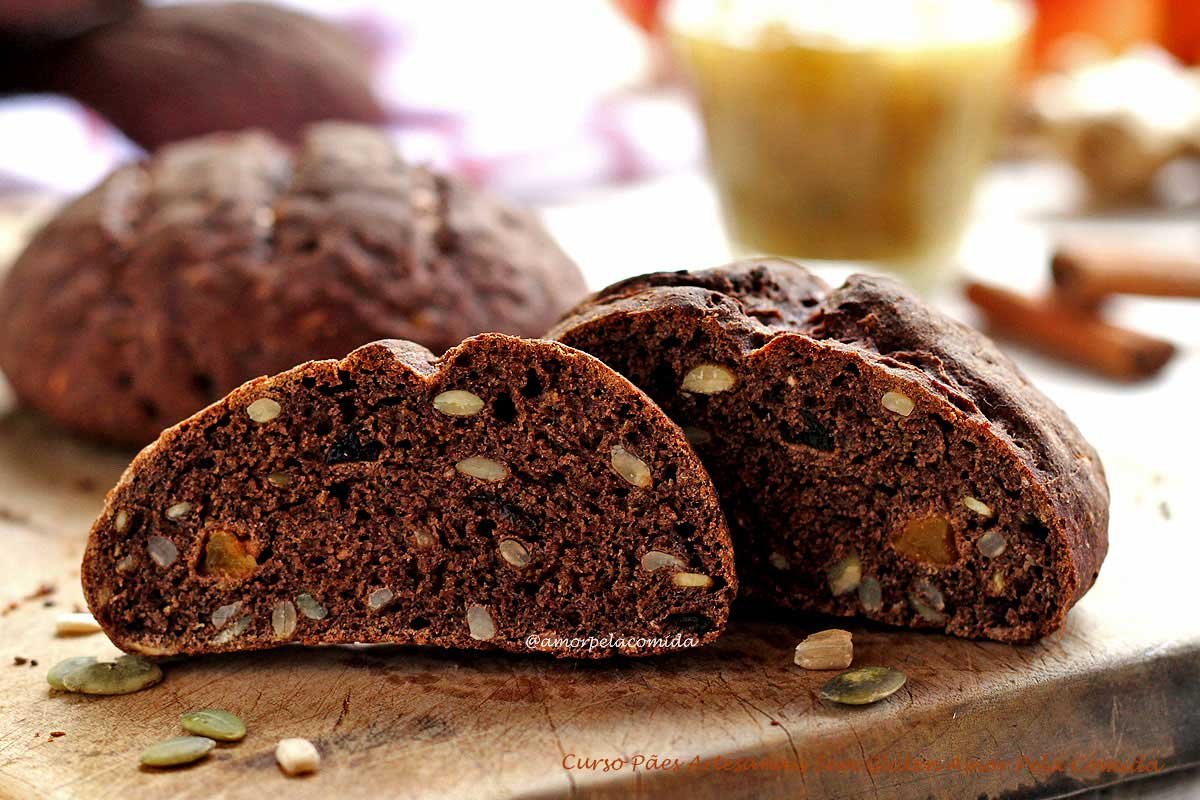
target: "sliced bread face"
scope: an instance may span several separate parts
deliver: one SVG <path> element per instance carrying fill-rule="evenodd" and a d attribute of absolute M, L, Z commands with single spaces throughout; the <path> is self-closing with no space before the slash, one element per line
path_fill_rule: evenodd
<path fill-rule="evenodd" d="M 681 432 L 644 394 L 595 358 L 556 343 L 489 334 L 468 340 L 439 358 L 412 342 L 384 341 L 363 346 L 341 361 L 313 361 L 276 376 L 256 379 L 168 431 L 137 457 L 112 492 L 92 531 L 82 567 L 87 604 L 114 643 L 125 650 L 157 655 L 255 649 L 287 644 L 402 643 L 544 652 L 577 658 L 656 653 L 708 642 L 722 631 L 737 587 L 730 541 L 711 480 Z"/>
<path fill-rule="evenodd" d="M 748 601 L 847 616 L 858 615 L 891 624 L 1015 642 L 1034 640 L 1061 626 L 1067 611 L 1093 583 L 1107 547 L 1108 493 L 1099 459 L 1070 422 L 984 336 L 936 312 L 892 280 L 857 275 L 835 290 L 791 261 L 753 260 L 706 272 L 654 274 L 618 283 L 575 308 L 549 336 L 597 356 L 642 387 L 683 428 L 711 472 L 733 532 L 743 595 Z"/>

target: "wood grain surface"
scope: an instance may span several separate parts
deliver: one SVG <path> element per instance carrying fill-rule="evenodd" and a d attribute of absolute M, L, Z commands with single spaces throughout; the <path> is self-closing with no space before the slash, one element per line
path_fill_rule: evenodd
<path fill-rule="evenodd" d="M 0 798 L 526 797 L 851 798 L 1045 798 L 1137 777 L 1136 766 L 1164 771 L 1200 763 L 1200 615 L 1196 614 L 1200 564 L 1200 507 L 1196 487 L 1195 357 L 1194 348 L 1169 378 L 1152 387 L 1118 391 L 1046 370 L 1044 382 L 1100 449 L 1113 489 L 1112 549 L 1095 588 L 1072 614 L 1065 629 L 1036 646 L 1018 647 L 854 625 L 857 664 L 886 664 L 907 672 L 910 681 L 896 696 L 869 708 L 842 708 L 821 702 L 816 691 L 833 673 L 805 672 L 790 663 L 795 642 L 831 621 L 804 617 L 736 621 L 716 647 L 652 659 L 590 663 L 409 648 L 289 648 L 258 654 L 197 658 L 166 663 L 164 682 L 136 695 L 99 698 L 52 692 L 44 681 L 47 668 L 65 656 L 116 654 L 103 635 L 55 638 L 54 617 L 80 603 L 79 561 L 90 521 L 131 454 L 80 444 L 29 412 L 15 411 L 0 387 Z M 143 747 L 179 733 L 178 714 L 213 705 L 243 716 L 249 736 L 192 767 L 165 773 L 138 768 Z M 274 765 L 276 740 L 293 735 L 313 739 L 324 756 L 318 775 L 288 780 Z M 651 769 L 650 758 L 673 765 L 674 769 Z"/>

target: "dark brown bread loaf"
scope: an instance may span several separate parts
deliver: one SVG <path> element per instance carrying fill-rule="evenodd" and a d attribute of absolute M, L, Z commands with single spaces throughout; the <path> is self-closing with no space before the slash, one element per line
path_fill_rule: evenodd
<path fill-rule="evenodd" d="M 35 54 L 38 89 L 69 95 L 99 112 L 134 141 L 149 149 L 208 133 L 256 128 L 295 142 L 306 125 L 328 119 L 378 124 L 386 116 L 371 87 L 369 53 L 349 32 L 320 19 L 267 3 L 228 3 L 193 3 L 141 8 L 116 23 L 92 30 Z"/>
<path fill-rule="evenodd" d="M 1069 608 L 1092 586 L 1107 548 L 1108 493 L 1099 459 L 1062 412 L 1035 389 L 1011 361 L 980 334 L 934 311 L 894 281 L 859 275 L 833 290 L 800 266 L 777 260 L 756 260 L 704 272 L 655 274 L 618 283 L 583 304 L 549 335 L 597 356 L 645 389 L 687 432 L 718 487 L 736 543 L 743 595 L 754 601 L 1006 641 L 1029 642 L 1060 627 Z"/>
<path fill-rule="evenodd" d="M 731 544 L 712 483 L 681 432 L 644 394 L 595 358 L 555 343 L 488 334 L 468 340 L 439 359 L 410 342 L 386 341 L 363 346 L 341 361 L 313 361 L 277 376 L 255 380 L 165 433 L 131 463 L 92 529 L 81 572 L 88 605 L 113 642 L 123 649 L 155 655 L 253 649 L 288 643 L 396 642 L 545 652 L 580 657 L 654 653 L 709 641 L 723 629 L 736 587 Z"/>
<path fill-rule="evenodd" d="M 534 218 L 448 177 L 402 163 L 385 135 L 369 127 L 326 123 L 310 129 L 295 153 L 263 134 L 216 135 L 165 148 L 145 163 L 123 167 L 52 220 L 20 256 L 0 291 L 0 364 L 22 401 L 76 431 L 117 442 L 140 444 L 254 376 L 279 372 L 305 360 L 338 357 L 366 342 L 391 337 L 414 340 L 440 353 L 470 335 L 487 331 L 537 336 L 586 291 L 581 274 Z"/>

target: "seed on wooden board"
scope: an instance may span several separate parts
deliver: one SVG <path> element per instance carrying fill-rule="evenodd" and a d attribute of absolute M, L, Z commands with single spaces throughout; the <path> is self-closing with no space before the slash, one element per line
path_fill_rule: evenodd
<path fill-rule="evenodd" d="M 901 688 L 907 680 L 904 673 L 887 667 L 871 666 L 848 671 L 832 679 L 823 686 L 819 694 L 822 699 L 849 705 L 864 705 L 876 702 L 889 696 Z"/>
<path fill-rule="evenodd" d="M 841 629 L 828 629 L 808 636 L 795 648 L 794 663 L 806 669 L 819 670 L 844 669 L 852 663 L 853 654 L 852 633 Z"/>
<path fill-rule="evenodd" d="M 56 619 L 55 630 L 57 636 L 74 636 L 92 634 L 101 631 L 101 627 L 90 613 L 64 613 L 58 615 Z"/>
<path fill-rule="evenodd" d="M 113 662 L 99 662 L 86 664 L 61 674 L 61 683 L 64 689 L 74 692 L 97 695 L 113 695 L 133 693 L 149 687 L 159 682 L 163 676 L 161 669 L 155 664 L 144 658 L 134 655 L 122 655 Z"/>
<path fill-rule="evenodd" d="M 182 727 L 190 733 L 219 741 L 238 741 L 244 738 L 246 734 L 246 729 L 242 720 L 230 712 L 219 709 L 202 709 L 181 714 L 180 719 Z"/>
<path fill-rule="evenodd" d="M 319 751 L 309 740 L 302 738 L 288 738 L 280 741 L 277 745 L 275 753 L 277 762 L 284 773 L 290 776 L 315 772 L 319 769 L 320 759 Z"/>
<path fill-rule="evenodd" d="M 97 662 L 97 658 L 93 656 L 81 656 L 68 658 L 57 663 L 47 672 L 47 681 L 52 688 L 62 691 L 69 691 L 63 681 L 64 677 L 73 671 Z"/>
<path fill-rule="evenodd" d="M 216 743 L 213 739 L 200 736 L 179 736 L 151 745 L 142 752 L 140 761 L 143 765 L 155 767 L 172 767 L 192 763 L 208 755 L 214 748 Z"/>

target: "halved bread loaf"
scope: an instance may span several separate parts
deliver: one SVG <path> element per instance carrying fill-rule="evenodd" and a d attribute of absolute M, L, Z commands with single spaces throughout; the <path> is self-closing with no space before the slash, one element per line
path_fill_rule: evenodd
<path fill-rule="evenodd" d="M 549 336 L 597 356 L 645 390 L 688 434 L 717 485 L 734 537 L 743 594 L 748 600 L 1006 641 L 1034 640 L 1061 626 L 1067 611 L 1094 582 L 1107 548 L 1108 494 L 1100 459 L 1062 412 L 1033 387 L 1012 362 L 980 334 L 942 315 L 891 280 L 858 275 L 836 290 L 790 261 L 756 259 L 705 272 L 655 274 L 618 283 L 576 308 Z"/>
<path fill-rule="evenodd" d="M 653 653 L 709 641 L 723 629 L 736 588 L 731 546 L 712 483 L 681 432 L 646 396 L 598 360 L 556 343 L 489 334 L 470 339 L 439 358 L 410 342 L 385 341 L 363 346 L 341 361 L 313 361 L 276 376 L 254 380 L 166 432 L 133 461 L 93 527 L 82 567 L 87 604 L 114 643 L 126 650 L 156 655 L 264 648 L 286 643 L 390 642 L 541 651 L 580 657 Z"/>

